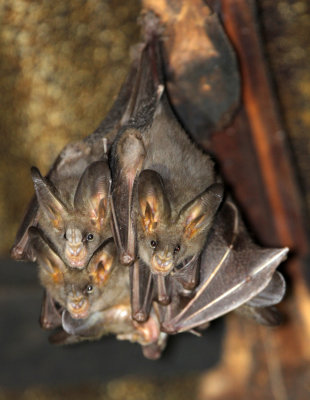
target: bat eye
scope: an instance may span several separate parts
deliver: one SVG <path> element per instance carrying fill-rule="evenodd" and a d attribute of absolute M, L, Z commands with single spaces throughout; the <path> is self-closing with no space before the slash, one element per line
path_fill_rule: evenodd
<path fill-rule="evenodd" d="M 67 240 L 66 231 L 63 236 L 65 240 Z"/>
<path fill-rule="evenodd" d="M 87 241 L 92 241 L 94 239 L 94 235 L 91 233 L 90 232 L 87 236 Z"/>
<path fill-rule="evenodd" d="M 157 247 L 157 242 L 153 240 L 150 242 L 151 247 L 154 249 Z"/>
<path fill-rule="evenodd" d="M 180 245 L 177 245 L 174 250 L 174 253 L 176 253 L 180 251 Z"/>
<path fill-rule="evenodd" d="M 89 284 L 88 286 L 87 284 L 86 290 L 88 294 L 93 292 L 93 286 Z"/>

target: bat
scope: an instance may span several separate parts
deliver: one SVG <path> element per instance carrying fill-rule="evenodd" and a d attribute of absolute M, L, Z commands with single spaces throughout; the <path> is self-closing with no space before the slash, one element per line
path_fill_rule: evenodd
<path fill-rule="evenodd" d="M 62 326 L 62 318 L 61 316 L 63 309 L 51 296 L 46 290 L 44 290 L 39 321 L 41 327 L 46 330 L 52 330 Z"/>
<path fill-rule="evenodd" d="M 121 304 L 129 301 L 129 282 L 128 271 L 117 262 L 115 246 L 112 239 L 108 240 L 101 245 L 94 254 L 87 267 L 82 270 L 68 268 L 52 247 L 40 229 L 32 226 L 29 230 L 29 234 L 31 238 L 31 244 L 37 255 L 37 260 L 39 267 L 38 271 L 40 281 L 50 297 L 64 309 L 68 311 L 73 318 L 78 319 L 84 319 L 88 317 L 93 313 L 111 307 L 116 304 Z"/>
<path fill-rule="evenodd" d="M 68 344 L 88 340 L 97 340 L 107 334 L 115 334 L 118 339 L 137 342 L 143 346 L 143 350 L 148 358 L 158 358 L 165 345 L 167 335 L 160 332 L 160 324 L 154 312 L 146 323 L 140 324 L 132 321 L 129 294 L 129 279 L 128 270 L 119 264 L 114 243 L 110 240 L 103 244 L 94 254 L 87 268 L 83 270 L 69 269 L 52 249 L 46 239 L 38 228 L 30 227 L 29 233 L 39 266 L 39 278 L 46 291 L 41 314 L 41 326 L 45 329 L 63 328 L 51 336 L 51 342 L 59 344 Z"/>
<path fill-rule="evenodd" d="M 131 109 L 131 118 L 118 134 L 111 150 L 112 194 L 112 214 L 114 237 L 120 253 L 120 259 L 123 264 L 134 264 L 131 276 L 133 318 L 140 321 L 147 318 L 147 312 L 141 303 L 148 297 L 148 293 L 141 294 L 141 287 L 153 288 L 153 298 L 164 304 L 170 303 L 168 275 L 179 265 L 190 265 L 189 261 L 198 257 L 203 247 L 217 211 L 223 198 L 223 187 L 215 173 L 213 161 L 194 144 L 181 127 L 171 109 L 164 88 L 160 47 L 160 35 L 152 30 L 147 35 L 146 43 L 141 55 Z M 145 266 L 149 267 L 151 276 L 148 276 Z M 187 268 L 197 277 L 195 269 Z M 196 279 L 188 278 L 192 283 Z M 144 282 L 150 282 L 145 287 Z"/>
<path fill-rule="evenodd" d="M 88 166 L 80 177 L 80 169 L 75 173 L 73 168 L 67 179 L 63 177 L 53 185 L 47 178 L 43 178 L 37 168 L 32 168 L 32 174 L 37 200 L 39 204 L 38 227 L 43 230 L 59 255 L 68 266 L 81 269 L 87 265 L 92 255 L 102 242 L 111 236 L 110 221 L 110 212 L 108 199 L 110 187 L 110 171 L 106 160 L 100 160 L 92 163 Z"/>
<path fill-rule="evenodd" d="M 194 329 L 242 306 L 260 323 L 271 324 L 278 324 L 277 316 L 270 307 L 280 302 L 285 294 L 285 282 L 281 274 L 275 271 L 277 267 L 286 257 L 289 248 L 271 249 L 263 248 L 255 244 L 247 231 L 236 206 L 232 201 L 226 200 L 218 215 L 201 256 L 200 271 L 200 282 L 196 289 L 193 297 L 189 299 L 183 299 L 179 296 L 174 296 L 173 301 L 169 306 L 160 308 L 162 325 L 162 330 L 170 334 L 178 333 Z"/>
<path fill-rule="evenodd" d="M 63 196 L 72 203 L 74 193 L 86 168 L 93 162 L 106 159 L 106 155 L 120 125 L 126 122 L 126 112 L 131 94 L 134 80 L 137 70 L 137 63 L 134 59 L 127 77 L 112 108 L 96 130 L 83 140 L 68 144 L 61 152 L 53 164 L 46 178 L 42 178 L 38 170 L 34 169 L 32 173 L 41 202 L 40 207 L 37 196 L 33 197 L 29 205 L 23 220 L 17 233 L 15 241 L 11 250 L 11 255 L 13 259 L 35 261 L 36 256 L 31 247 L 28 232 L 29 226 L 37 226 L 43 214 L 44 223 L 48 221 L 50 215 L 49 204 L 45 205 L 43 200 L 46 194 L 46 200 L 51 201 L 53 206 L 57 206 L 55 211 L 62 211 L 61 215 L 57 214 L 60 222 L 63 216 L 66 223 L 71 217 L 76 221 L 80 213 L 85 211 L 86 206 L 83 202 L 82 196 L 77 196 L 80 208 L 75 215 L 72 205 L 68 209 L 62 200 Z M 70 240 L 66 243 L 65 238 L 55 232 L 54 227 L 47 226 L 47 233 L 55 237 L 63 257 L 66 247 L 69 254 L 71 249 L 73 253 L 79 246 L 70 246 Z M 74 260 L 74 253 L 67 262 L 74 267 L 80 268 L 84 261 Z M 94 243 L 86 242 L 91 248 L 95 247 L 96 238 Z M 66 235 L 67 239 L 73 238 L 71 227 L 71 234 Z M 87 259 L 92 253 L 88 250 L 88 257 L 85 257 L 85 265 Z M 86 244 L 82 249 L 85 256 L 86 250 Z M 82 230 L 87 231 L 88 222 Z M 63 235 L 68 231 L 64 225 Z M 104 172 L 107 180 L 109 172 Z M 136 51 L 136 60 L 140 52 Z M 95 168 L 87 171 L 96 172 Z M 88 191 L 83 184 L 83 190 Z M 94 190 L 96 185 L 93 178 Z M 82 186 L 78 192 L 82 193 Z"/>

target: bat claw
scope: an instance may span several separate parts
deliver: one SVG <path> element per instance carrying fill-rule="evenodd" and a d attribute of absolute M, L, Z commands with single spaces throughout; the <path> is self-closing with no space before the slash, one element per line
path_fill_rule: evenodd
<path fill-rule="evenodd" d="M 166 305 L 170 304 L 171 300 L 171 297 L 167 295 L 159 295 L 157 299 L 158 303 L 160 303 L 162 305 Z"/>
<path fill-rule="evenodd" d="M 163 322 L 165 323 L 162 323 L 161 327 L 161 331 L 171 335 L 174 334 L 178 333 L 179 332 L 177 327 L 174 326 L 168 322 Z"/>
<path fill-rule="evenodd" d="M 120 260 L 121 264 L 126 265 L 126 266 L 130 265 L 134 262 L 135 258 L 131 255 L 127 253 L 123 253 L 122 255 L 121 253 Z"/>
<path fill-rule="evenodd" d="M 142 311 L 137 311 L 139 312 L 134 313 L 132 316 L 133 319 L 138 322 L 145 322 L 148 318 L 148 317 L 147 313 L 146 313 Z"/>

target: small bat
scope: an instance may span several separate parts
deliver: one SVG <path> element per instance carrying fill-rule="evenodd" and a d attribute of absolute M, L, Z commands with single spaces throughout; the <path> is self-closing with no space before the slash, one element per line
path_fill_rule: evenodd
<path fill-rule="evenodd" d="M 57 253 L 69 267 L 82 269 L 86 266 L 95 251 L 107 238 L 111 237 L 110 222 L 110 212 L 108 199 L 110 187 L 110 171 L 106 161 L 102 160 L 93 162 L 88 166 L 80 178 L 80 171 L 71 170 L 71 174 L 65 180 L 63 176 L 54 185 L 46 178 L 42 178 L 38 169 L 32 168 L 32 177 L 39 206 L 38 225 L 40 229 L 44 231 L 49 240 L 53 245 Z"/>
<path fill-rule="evenodd" d="M 39 274 L 40 280 L 46 291 L 41 314 L 41 326 L 45 329 L 53 329 L 62 326 L 62 330 L 51 336 L 52 343 L 63 344 L 74 343 L 85 340 L 96 340 L 107 334 L 116 334 L 118 339 L 127 340 L 140 343 L 148 358 L 158 358 L 165 345 L 166 334 L 159 332 L 160 324 L 154 312 L 146 323 L 140 324 L 132 321 L 129 294 L 129 279 L 128 270 L 119 264 L 114 243 L 110 240 L 99 248 L 95 253 L 86 269 L 82 270 L 69 269 L 52 249 L 38 228 L 30 227 L 29 233 L 33 247 L 36 253 L 39 266 Z"/>
<path fill-rule="evenodd" d="M 46 233 L 56 238 L 62 256 L 66 261 L 65 252 L 69 255 L 68 265 L 80 268 L 92 253 L 90 249 L 84 262 L 73 254 L 80 249 L 78 243 L 82 232 L 85 240 L 85 232 L 92 232 L 93 226 L 89 226 L 88 218 L 86 225 L 78 229 L 76 236 L 72 227 L 65 227 L 66 223 L 77 221 L 79 215 L 75 215 L 72 205 L 68 208 L 63 202 L 63 197 L 69 198 L 71 203 L 79 182 L 85 169 L 92 163 L 104 158 L 115 136 L 120 125 L 126 122 L 126 112 L 132 92 L 133 83 L 137 70 L 137 62 L 133 60 L 131 68 L 114 104 L 106 117 L 92 134 L 82 141 L 69 144 L 61 151 L 46 177 L 42 178 L 38 170 L 33 169 L 33 176 L 40 201 L 35 195 L 29 205 L 27 211 L 17 234 L 11 253 L 12 258 L 19 260 L 26 260 L 35 261 L 36 256 L 31 247 L 28 235 L 28 227 L 37 226 L 43 213 L 46 224 L 50 216 L 51 222 L 56 221 L 64 225 L 62 235 L 66 234 L 66 238 L 61 237 L 61 233 L 57 234 L 52 224 L 47 227 Z M 87 202 L 83 198 L 90 190 L 85 183 L 86 175 L 82 186 L 78 189 L 79 193 L 76 200 L 81 209 L 76 214 L 87 211 Z M 94 237 L 94 242 L 84 241 L 93 249 L 97 241 Z M 80 254 L 86 253 L 86 246 L 81 247 Z M 94 189 L 96 189 L 96 178 L 92 175 Z M 96 168 L 92 169 L 88 173 L 96 172 Z M 100 179 L 97 175 L 97 181 L 100 187 Z M 107 180 L 109 173 L 104 171 Z M 140 53 L 136 52 L 136 60 Z M 93 201 L 88 197 L 88 203 Z M 54 218 L 55 213 L 59 216 Z M 83 218 L 85 219 L 85 212 Z"/>
<path fill-rule="evenodd" d="M 39 279 L 50 297 L 64 309 L 68 311 L 73 318 L 78 319 L 84 319 L 89 317 L 92 313 L 106 309 L 115 305 L 125 303 L 129 301 L 129 282 L 128 271 L 117 262 L 116 251 L 115 246 L 112 239 L 105 242 L 97 249 L 86 268 L 82 270 L 69 268 L 64 264 L 62 260 L 52 248 L 50 244 L 38 228 L 30 227 L 29 232 L 31 240 L 31 244 L 37 255 L 37 260 L 39 267 Z"/>
<path fill-rule="evenodd" d="M 199 256 L 211 227 L 218 208 L 223 198 L 223 185 L 218 182 L 213 163 L 208 155 L 202 152 L 190 139 L 181 127 L 172 111 L 164 90 L 160 52 L 160 37 L 153 29 L 148 35 L 139 66 L 129 122 L 120 130 L 112 147 L 111 160 L 111 167 L 113 187 L 112 194 L 112 212 L 115 241 L 119 249 L 121 263 L 130 264 L 136 259 L 136 246 L 138 257 L 131 272 L 133 318 L 141 321 L 147 318 L 147 312 L 141 304 L 146 298 L 140 295 L 141 288 L 152 286 L 150 280 L 154 280 L 155 300 L 166 304 L 170 301 L 169 290 L 169 274 L 180 265 L 189 265 L 189 260 L 194 260 Z M 152 276 L 150 277 L 142 264 L 150 269 Z M 194 269 L 192 274 L 197 275 Z"/>
<path fill-rule="evenodd" d="M 267 324 L 276 324 L 278 320 L 275 314 L 273 317 L 269 307 L 281 301 L 285 292 L 285 281 L 279 272 L 275 272 L 277 267 L 286 257 L 289 248 L 273 249 L 266 249 L 254 244 L 247 231 L 236 207 L 232 201 L 227 200 L 217 216 L 213 228 L 201 257 L 200 272 L 200 282 L 195 291 L 194 296 L 190 299 L 183 299 L 179 296 L 174 296 L 171 304 L 166 307 L 161 307 L 162 330 L 170 334 L 178 333 L 194 329 L 243 305 L 257 321 Z"/>

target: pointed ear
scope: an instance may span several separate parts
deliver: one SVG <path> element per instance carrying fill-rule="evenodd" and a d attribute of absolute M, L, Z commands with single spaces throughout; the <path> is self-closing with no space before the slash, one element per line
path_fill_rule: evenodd
<path fill-rule="evenodd" d="M 37 199 L 40 207 L 48 218 L 50 219 L 52 224 L 56 229 L 61 230 L 63 227 L 63 218 L 66 212 L 66 209 L 64 205 L 57 195 L 57 191 L 49 181 L 41 176 L 40 171 L 35 167 L 31 167 L 31 174 L 34 185 L 35 190 Z"/>
<path fill-rule="evenodd" d="M 88 269 L 89 273 L 93 278 L 96 284 L 100 286 L 105 284 L 109 278 L 111 274 L 113 266 L 114 261 L 116 258 L 116 253 L 114 243 L 106 245 L 102 248 L 98 249 L 92 258 L 89 264 Z"/>
<path fill-rule="evenodd" d="M 106 161 L 97 161 L 88 166 L 85 170 L 79 182 L 74 199 L 74 206 L 79 210 L 90 217 L 91 220 L 94 225 L 98 225 L 98 230 L 105 223 L 108 216 L 108 199 L 111 179 L 109 167 Z"/>
<path fill-rule="evenodd" d="M 39 229 L 34 227 L 30 227 L 28 231 L 29 236 L 31 241 L 31 245 L 36 255 L 36 259 L 38 262 L 40 268 L 42 268 L 46 276 L 48 276 L 55 283 L 61 283 L 63 280 L 63 274 L 66 270 L 66 266 L 60 258 L 51 248 L 44 238 L 42 233 Z"/>
<path fill-rule="evenodd" d="M 145 170 L 140 173 L 138 184 L 138 191 L 139 209 L 142 219 L 142 223 L 144 230 L 150 233 L 156 229 L 158 223 L 169 218 L 170 216 L 170 205 L 167 197 L 165 191 L 161 177 L 157 172 L 150 170 Z"/>
<path fill-rule="evenodd" d="M 184 228 L 184 236 L 190 239 L 201 233 L 209 227 L 212 223 L 217 210 L 223 198 L 223 185 L 218 183 L 212 185 L 188 204 L 184 206 L 180 213 L 179 219 L 180 218 L 183 220 Z"/>

